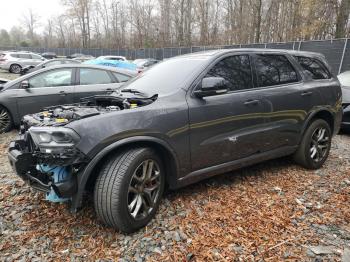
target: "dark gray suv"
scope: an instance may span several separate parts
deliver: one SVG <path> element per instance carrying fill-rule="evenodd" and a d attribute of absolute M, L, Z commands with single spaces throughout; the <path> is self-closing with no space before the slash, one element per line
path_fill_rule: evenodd
<path fill-rule="evenodd" d="M 175 189 L 218 174 L 266 160 L 289 155 L 293 156 L 296 162 L 308 169 L 319 169 L 328 157 L 332 136 L 338 132 L 342 115 L 341 90 L 338 80 L 332 75 L 323 55 L 314 53 L 278 50 L 253 49 L 219 50 L 179 56 L 158 64 L 128 83 L 119 91 L 110 95 L 99 95 L 83 99 L 80 104 L 51 107 L 40 113 L 25 116 L 19 138 L 10 144 L 9 159 L 17 174 L 34 187 L 45 192 L 49 201 L 69 201 L 73 213 L 83 206 L 83 193 L 92 192 L 98 218 L 108 225 L 125 232 L 132 232 L 146 225 L 156 213 L 165 187 Z M 309 61 L 315 61 L 311 67 Z"/>

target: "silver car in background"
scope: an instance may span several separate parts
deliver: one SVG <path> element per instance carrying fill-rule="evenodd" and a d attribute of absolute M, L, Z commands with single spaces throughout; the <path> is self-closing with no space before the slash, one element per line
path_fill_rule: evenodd
<path fill-rule="evenodd" d="M 21 70 L 23 67 L 30 66 L 35 66 L 41 63 L 46 60 L 45 58 L 37 54 L 32 53 L 28 52 L 5 52 L 1 54 L 0 55 L 0 69 L 8 70 L 9 72 L 18 74 Z"/>

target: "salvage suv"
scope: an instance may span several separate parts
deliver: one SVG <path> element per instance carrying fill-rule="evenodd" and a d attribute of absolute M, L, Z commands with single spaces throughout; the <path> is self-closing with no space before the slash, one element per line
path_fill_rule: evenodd
<path fill-rule="evenodd" d="M 332 136 L 339 131 L 342 113 L 342 101 L 340 84 L 332 74 L 323 56 L 315 53 L 280 50 L 254 49 L 220 50 L 184 55 L 167 60 L 153 67 L 128 83 L 116 93 L 85 98 L 78 104 L 51 107 L 42 112 L 24 117 L 19 137 L 9 145 L 9 160 L 16 173 L 33 187 L 46 192 L 46 199 L 54 201 L 68 201 L 74 213 L 82 206 L 84 193 L 93 194 L 95 208 L 98 218 L 106 224 L 123 232 L 133 232 L 148 224 L 157 211 L 165 187 L 175 189 L 215 175 L 270 159 L 291 155 L 302 166 L 309 169 L 319 169 L 328 157 Z"/>

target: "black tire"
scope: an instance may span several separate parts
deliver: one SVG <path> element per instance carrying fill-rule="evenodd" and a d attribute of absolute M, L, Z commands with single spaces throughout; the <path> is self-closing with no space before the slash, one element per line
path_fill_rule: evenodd
<path fill-rule="evenodd" d="M 97 216 L 103 223 L 125 233 L 131 233 L 147 225 L 154 216 L 158 209 L 164 189 L 165 179 L 163 164 L 161 160 L 152 148 L 132 148 L 121 153 L 110 156 L 103 165 L 95 185 L 94 196 L 94 204 Z M 153 177 L 153 181 L 144 179 L 142 183 L 138 181 L 145 175 L 147 176 L 148 172 L 144 172 L 144 165 L 147 171 L 151 169 L 150 173 Z M 153 199 L 150 189 L 154 183 L 153 187 L 158 185 L 157 189 L 153 192 Z M 147 201 L 152 199 L 154 201 Z M 139 211 L 136 211 L 137 207 Z"/>
<path fill-rule="evenodd" d="M 16 64 L 12 64 L 9 69 L 10 72 L 12 73 L 19 74 L 21 70 L 22 67 L 20 65 Z"/>
<path fill-rule="evenodd" d="M 295 162 L 308 169 L 319 169 L 324 163 L 328 157 L 331 145 L 331 139 L 332 137 L 331 130 L 328 123 L 321 119 L 316 119 L 310 124 L 305 132 L 301 142 L 297 151 L 295 152 L 294 157 Z M 318 141 L 318 134 L 321 134 L 324 129 L 324 134 L 322 139 Z"/>
<path fill-rule="evenodd" d="M 0 107 L 0 133 L 10 132 L 8 131 L 12 130 L 13 124 L 13 120 L 11 115 L 9 111 L 5 108 L 1 106 Z"/>

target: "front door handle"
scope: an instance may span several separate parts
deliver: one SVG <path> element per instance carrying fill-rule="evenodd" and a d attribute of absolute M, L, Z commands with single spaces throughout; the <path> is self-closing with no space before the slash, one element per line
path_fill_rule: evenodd
<path fill-rule="evenodd" d="M 250 100 L 252 99 L 246 101 L 245 100 L 244 105 L 248 105 L 246 106 L 251 105 L 257 105 L 259 102 L 259 100 Z"/>
<path fill-rule="evenodd" d="M 301 95 L 302 96 L 311 96 L 313 92 L 309 91 L 304 91 L 306 92 L 302 92 Z"/>
<path fill-rule="evenodd" d="M 59 94 L 61 96 L 66 96 L 68 94 L 64 91 L 60 91 Z"/>

